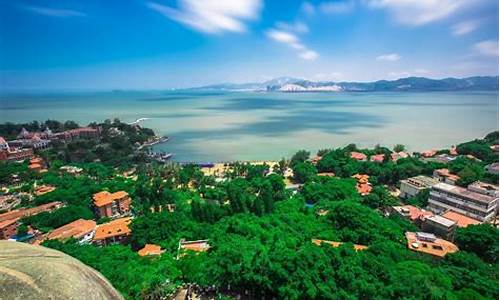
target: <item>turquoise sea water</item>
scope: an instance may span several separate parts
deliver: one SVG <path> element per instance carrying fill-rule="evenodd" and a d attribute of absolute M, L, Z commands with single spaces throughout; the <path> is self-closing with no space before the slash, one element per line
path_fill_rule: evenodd
<path fill-rule="evenodd" d="M 296 150 L 305 149 L 315 151 L 320 148 L 337 147 L 352 143 L 365 147 L 371 147 L 377 144 L 392 146 L 397 143 L 406 144 L 410 150 L 423 150 L 436 147 L 446 147 L 459 142 L 483 136 L 490 131 L 498 129 L 498 92 L 433 92 L 411 93 L 407 92 L 369 93 L 237 93 L 166 91 L 128 92 L 39 93 L 7 94 L 0 95 L 0 122 L 21 122 L 51 119 L 77 121 L 81 124 L 115 118 L 130 122 L 140 118 L 149 118 L 141 124 L 154 129 L 159 134 L 171 136 L 171 141 L 155 147 L 164 151 L 173 152 L 177 161 L 215 161 L 275 159 L 291 156 Z"/>

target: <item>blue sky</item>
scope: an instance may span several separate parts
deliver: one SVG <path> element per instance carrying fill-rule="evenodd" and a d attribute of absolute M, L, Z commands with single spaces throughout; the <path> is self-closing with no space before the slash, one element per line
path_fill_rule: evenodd
<path fill-rule="evenodd" d="M 292 76 L 315 80 L 334 80 L 365 81 L 413 76 L 437 78 L 498 74 L 498 0 L 359 0 L 325 1 L 202 0 L 152 1 L 132 0 L 0 1 L 0 89 L 139 89 L 188 87 L 223 82 L 246 82 L 263 81 L 280 76 Z"/>

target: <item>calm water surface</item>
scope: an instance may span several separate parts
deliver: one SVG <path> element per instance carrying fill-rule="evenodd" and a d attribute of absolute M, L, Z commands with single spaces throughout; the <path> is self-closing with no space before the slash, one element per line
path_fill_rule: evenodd
<path fill-rule="evenodd" d="M 378 143 L 390 146 L 399 143 L 407 145 L 410 150 L 421 150 L 437 147 L 446 147 L 459 142 L 483 136 L 489 132 L 498 129 L 498 96 L 497 92 L 355 93 L 225 93 L 150 91 L 144 92 L 125 92 L 18 94 L 0 95 L 0 122 L 21 122 L 51 119 L 77 121 L 81 124 L 108 119 L 119 118 L 123 121 L 131 122 L 139 118 L 148 118 L 143 125 L 154 129 L 157 133 L 170 136 L 172 140 L 156 148 L 174 153 L 177 161 L 214 161 L 276 159 L 289 156 L 297 150 L 306 149 L 313 151 L 322 148 L 342 146 L 352 142 L 363 147 L 371 147 Z"/>

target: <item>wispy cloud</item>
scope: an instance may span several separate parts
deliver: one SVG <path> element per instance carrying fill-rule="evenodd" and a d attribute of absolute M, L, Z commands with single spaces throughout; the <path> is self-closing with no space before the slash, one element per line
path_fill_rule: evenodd
<path fill-rule="evenodd" d="M 276 25 L 276 27 L 283 30 L 288 31 L 299 33 L 305 33 L 309 32 L 309 27 L 304 23 L 300 21 L 296 21 L 295 23 L 277 22 Z"/>
<path fill-rule="evenodd" d="M 297 35 L 289 31 L 284 30 L 277 28 L 273 28 L 266 31 L 266 36 L 271 39 L 277 42 L 285 44 L 294 49 L 298 51 L 298 56 L 303 59 L 308 60 L 315 60 L 319 55 L 318 53 L 310 49 L 303 44 L 300 39 Z"/>
<path fill-rule="evenodd" d="M 391 62 L 398 61 L 402 58 L 401 57 L 399 54 L 395 53 L 389 53 L 391 54 L 386 54 L 380 55 L 376 57 L 376 60 L 381 61 L 387 61 Z"/>
<path fill-rule="evenodd" d="M 347 0 L 345 1 L 329 1 L 320 3 L 318 6 L 319 11 L 324 12 L 322 13 L 329 14 L 346 13 L 350 12 L 355 8 L 355 4 L 354 0 Z"/>
<path fill-rule="evenodd" d="M 86 14 L 82 12 L 74 10 L 68 9 L 59 9 L 43 7 L 35 6 L 27 6 L 26 9 L 31 11 L 37 14 L 52 17 L 59 17 L 63 18 L 68 17 L 81 17 L 86 16 Z"/>
<path fill-rule="evenodd" d="M 301 10 L 308 15 L 313 15 L 316 11 L 316 10 L 315 6 L 311 3 L 306 1 L 307 2 L 303 2 L 301 6 Z"/>
<path fill-rule="evenodd" d="M 480 26 L 480 21 L 478 20 L 468 20 L 456 24 L 451 28 L 452 30 L 453 35 L 458 36 L 466 35 L 467 34 L 474 31 L 475 30 Z"/>
<path fill-rule="evenodd" d="M 474 44 L 473 47 L 479 54 L 487 56 L 498 57 L 499 53 L 499 44 L 498 40 L 486 40 Z"/>
<path fill-rule="evenodd" d="M 400 24 L 411 26 L 419 26 L 444 19 L 459 11 L 474 1 L 462 0 L 367 0 L 368 5 L 374 8 L 383 8 L 388 10 Z"/>
<path fill-rule="evenodd" d="M 201 32 L 210 33 L 218 33 L 226 31 L 235 32 L 242 32 L 246 31 L 246 21 L 257 19 L 259 17 L 262 6 L 262 0 L 237 0 L 225 1 L 209 0 L 205 1 L 189 0 L 181 0 L 178 8 L 175 8 L 153 2 L 145 3 L 149 8 L 173 20 L 188 26 L 193 29 Z"/>

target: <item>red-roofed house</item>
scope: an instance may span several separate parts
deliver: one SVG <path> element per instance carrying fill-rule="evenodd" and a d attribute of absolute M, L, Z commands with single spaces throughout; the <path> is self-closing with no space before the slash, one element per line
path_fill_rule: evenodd
<path fill-rule="evenodd" d="M 479 221 L 466 216 L 453 211 L 448 211 L 441 216 L 445 218 L 454 221 L 457 225 L 459 227 L 466 227 L 470 225 L 476 225 L 481 223 Z"/>
<path fill-rule="evenodd" d="M 409 154 L 403 151 L 399 151 L 401 152 L 395 152 L 391 153 L 391 159 L 392 161 L 396 161 L 402 158 L 406 158 L 409 157 Z"/>
<path fill-rule="evenodd" d="M 421 154 L 422 157 L 427 158 L 433 157 L 435 154 L 436 156 L 437 150 L 426 150 L 428 151 L 423 151 Z"/>
<path fill-rule="evenodd" d="M 80 243 L 86 243 L 91 242 L 95 232 L 96 228 L 96 222 L 92 220 L 77 219 L 77 220 L 62 226 L 54 230 L 48 234 L 47 238 L 51 240 L 55 239 L 64 241 L 68 239 L 73 238 L 77 239 Z"/>
<path fill-rule="evenodd" d="M 165 250 L 161 250 L 161 246 L 156 245 L 152 244 L 146 244 L 143 248 L 138 251 L 138 254 L 141 256 L 160 255 L 164 252 L 165 252 Z"/>
<path fill-rule="evenodd" d="M 106 191 L 102 191 L 93 195 L 94 207 L 95 205 L 97 215 L 100 217 L 115 217 L 119 216 L 124 215 L 130 212 L 131 199 L 128 193 L 124 191 L 120 191 L 113 193 Z"/>
<path fill-rule="evenodd" d="M 360 152 L 356 152 L 354 151 L 350 153 L 351 158 L 355 159 L 359 161 L 365 161 L 367 160 L 367 156 L 364 154 Z"/>
<path fill-rule="evenodd" d="M 375 162 L 382 163 L 384 161 L 385 155 L 383 154 L 376 154 L 378 155 L 373 155 L 370 157 L 370 161 Z"/>
<path fill-rule="evenodd" d="M 397 214 L 409 220 L 414 223 L 418 226 L 421 226 L 426 217 L 427 218 L 435 215 L 430 211 L 425 210 L 411 205 L 405 205 L 403 206 L 392 206 L 390 212 L 393 213 Z"/>

